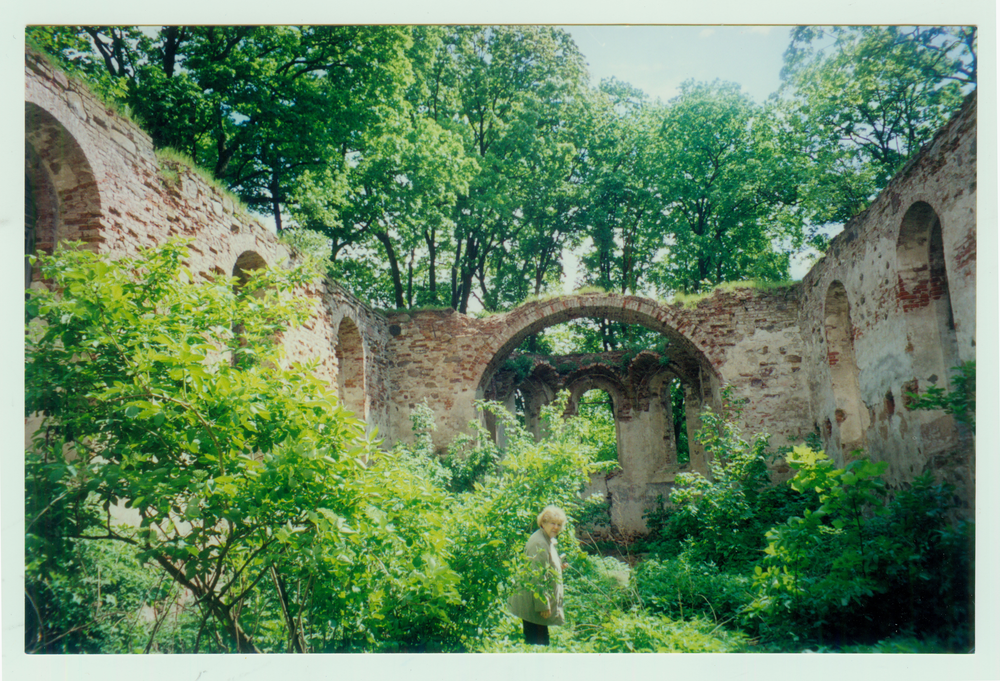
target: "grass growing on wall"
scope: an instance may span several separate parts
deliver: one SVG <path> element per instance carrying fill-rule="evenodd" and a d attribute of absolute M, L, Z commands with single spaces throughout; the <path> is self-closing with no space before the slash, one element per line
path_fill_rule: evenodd
<path fill-rule="evenodd" d="M 191 171 L 209 186 L 215 188 L 219 193 L 233 201 L 235 208 L 235 212 L 240 212 L 249 215 L 249 209 L 243 200 L 229 189 L 206 169 L 200 166 L 188 155 L 173 148 L 166 147 L 159 149 L 155 149 L 155 153 L 160 167 L 160 173 L 167 185 L 176 187 L 179 183 L 180 177 L 179 168 L 183 167 Z"/>
<path fill-rule="evenodd" d="M 711 297 L 720 291 L 732 291 L 742 289 L 752 289 L 762 291 L 772 290 L 794 286 L 797 282 L 787 280 L 775 282 L 771 281 L 747 280 L 748 281 L 724 282 L 705 292 L 693 294 L 677 293 L 669 304 L 678 305 L 688 309 L 694 309 L 700 301 Z"/>

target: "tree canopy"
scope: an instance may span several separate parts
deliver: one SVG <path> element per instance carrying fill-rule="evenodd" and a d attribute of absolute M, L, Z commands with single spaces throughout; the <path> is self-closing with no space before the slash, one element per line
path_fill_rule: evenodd
<path fill-rule="evenodd" d="M 280 232 L 289 227 L 322 233 L 332 275 L 376 305 L 398 309 L 440 304 L 462 312 L 510 310 L 529 296 L 582 284 L 647 295 L 697 292 L 725 281 L 787 279 L 791 254 L 823 240 L 813 238 L 820 227 L 856 215 L 953 112 L 976 81 L 975 27 L 799 27 L 793 30 L 777 95 L 756 103 L 734 83 L 686 81 L 671 101 L 654 100 L 619 78 L 591 84 L 583 57 L 565 30 L 540 26 L 175 26 L 153 29 L 88 27 L 29 27 L 28 38 L 92 81 L 101 94 L 124 104 L 149 130 L 156 145 L 180 150 L 208 169 L 259 213 L 272 216 Z M 565 282 L 570 249 L 580 256 L 576 281 Z"/>

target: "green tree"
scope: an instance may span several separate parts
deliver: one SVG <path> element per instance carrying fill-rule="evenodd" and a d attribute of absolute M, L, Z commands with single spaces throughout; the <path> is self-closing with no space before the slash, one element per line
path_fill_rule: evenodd
<path fill-rule="evenodd" d="M 886 183 L 913 156 L 954 113 L 976 81 L 976 27 L 839 26 L 827 27 L 802 26 L 793 30 L 782 73 L 783 83 L 780 95 L 787 109 L 788 133 L 813 167 L 803 178 L 803 191 L 814 223 L 843 222 L 860 212 Z"/>
<path fill-rule="evenodd" d="M 132 27 L 89 27 L 29 28 L 28 35 L 45 49 L 54 49 L 63 63 L 94 80 L 133 112 L 145 126 L 157 147 L 173 147 L 191 155 L 198 164 L 206 167 L 253 208 L 273 216 L 280 231 L 289 196 L 306 170 L 323 168 L 331 157 L 346 157 L 371 128 L 396 109 L 412 76 L 405 50 L 411 45 L 410 28 L 397 26 L 165 26 L 155 34 Z"/>
<path fill-rule="evenodd" d="M 241 287 L 230 277 L 194 284 L 182 263 L 186 247 L 173 243 L 117 262 L 105 262 L 88 251 L 65 248 L 39 258 L 44 276 L 54 287 L 32 292 L 27 304 L 25 415 L 42 415 L 27 455 L 29 486 L 27 518 L 29 541 L 56 548 L 67 538 L 120 541 L 136 548 L 138 561 L 156 564 L 196 597 L 205 617 L 216 619 L 237 651 L 250 652 L 258 649 L 240 621 L 241 608 L 263 579 L 280 583 L 284 575 L 350 563 L 362 489 L 353 483 L 369 452 L 362 424 L 338 406 L 335 396 L 303 366 L 283 368 L 277 340 L 287 324 L 302 320 L 309 311 L 302 301 L 279 293 L 306 280 L 302 270 L 256 273 Z M 289 637 L 301 640 L 294 621 L 288 618 Z M 113 520 L 120 512 L 133 519 L 121 525 Z"/>
<path fill-rule="evenodd" d="M 569 36 L 557 28 L 497 26 L 491 27 L 458 27 L 450 38 L 452 60 L 451 78 L 455 88 L 457 108 L 447 116 L 462 123 L 467 153 L 476 158 L 481 170 L 467 192 L 461 195 L 454 211 L 453 254 L 450 304 L 465 313 L 477 283 L 484 308 L 493 309 L 515 296 L 496 294 L 506 288 L 505 270 L 496 271 L 497 263 L 507 261 L 504 253 L 520 253 L 520 261 L 511 276 L 519 278 L 534 270 L 534 281 L 545 281 L 548 269 L 555 266 L 551 250 L 539 245 L 519 247 L 522 238 L 545 238 L 544 231 L 561 223 L 568 208 L 552 195 L 565 191 L 559 187 L 571 181 L 574 154 L 566 135 L 568 109 L 585 80 L 582 57 Z M 541 259 L 534 268 L 527 257 L 530 252 Z M 544 189 L 546 183 L 555 183 L 552 188 Z"/>
<path fill-rule="evenodd" d="M 656 145 L 658 183 L 657 190 L 661 203 L 660 227 L 665 236 L 666 252 L 653 275 L 660 292 L 698 292 L 718 283 L 751 279 L 780 280 L 788 277 L 789 251 L 800 246 L 803 238 L 802 221 L 798 211 L 797 174 L 772 109 L 756 104 L 733 83 L 716 82 L 711 84 L 688 81 L 682 84 L 680 94 L 666 105 L 658 119 L 656 133 L 650 143 Z"/>
<path fill-rule="evenodd" d="M 585 268 L 585 282 L 607 290 L 627 294 L 638 294 L 644 289 L 651 264 L 664 243 L 661 227 L 663 197 L 659 193 L 657 172 L 653 165 L 655 154 L 650 148 L 650 140 L 655 128 L 653 113 L 657 106 L 648 102 L 644 93 L 630 85 L 612 78 L 602 82 L 596 92 L 591 93 L 591 103 L 579 124 L 585 131 L 586 159 L 583 172 L 586 191 L 581 208 L 591 246 L 580 259 Z"/>

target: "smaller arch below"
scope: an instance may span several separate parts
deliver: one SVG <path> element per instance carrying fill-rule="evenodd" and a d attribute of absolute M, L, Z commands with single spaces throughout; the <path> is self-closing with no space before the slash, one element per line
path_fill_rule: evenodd
<path fill-rule="evenodd" d="M 231 275 L 238 279 L 238 286 L 244 286 L 248 282 L 253 271 L 267 268 L 268 265 L 266 261 L 261 255 L 254 251 L 245 251 L 236 258 Z"/>
<path fill-rule="evenodd" d="M 337 390 L 343 407 L 354 413 L 359 418 L 367 420 L 365 353 L 364 343 L 357 325 L 350 317 L 344 317 L 340 322 L 337 329 L 335 354 L 336 360 Z"/>
<path fill-rule="evenodd" d="M 616 421 L 626 421 L 631 420 L 633 412 L 632 403 L 628 396 L 626 387 L 618 375 L 609 367 L 599 364 L 594 364 L 577 370 L 569 375 L 565 380 L 564 387 L 569 393 L 566 415 L 575 415 L 578 411 L 579 401 L 583 394 L 592 389 L 599 389 L 608 393 L 612 399 Z"/>

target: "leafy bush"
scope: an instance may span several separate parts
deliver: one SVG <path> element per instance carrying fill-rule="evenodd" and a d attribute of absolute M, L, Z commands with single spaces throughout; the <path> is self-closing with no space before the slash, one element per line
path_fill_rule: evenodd
<path fill-rule="evenodd" d="M 968 424 L 974 432 L 976 417 L 976 361 L 969 361 L 951 370 L 957 374 L 951 379 L 954 385 L 953 391 L 946 391 L 938 386 L 931 385 L 923 395 L 907 393 L 909 409 L 936 410 L 943 410 L 954 416 L 957 421 Z"/>
<path fill-rule="evenodd" d="M 874 621 L 888 624 L 892 633 L 911 634 L 938 640 L 940 645 L 957 652 L 967 652 L 973 643 L 974 607 L 974 527 L 972 523 L 952 517 L 956 507 L 954 491 L 949 485 L 935 481 L 929 472 L 915 479 L 909 488 L 897 494 L 888 506 L 886 514 L 874 520 L 872 531 L 888 540 L 892 558 L 883 571 L 885 591 L 872 605 Z"/>
<path fill-rule="evenodd" d="M 603 621 L 612 612 L 630 610 L 640 605 L 638 594 L 632 584 L 630 577 L 631 569 L 624 563 L 614 558 L 593 556 L 581 553 L 570 560 L 570 567 L 564 572 L 566 610 L 569 621 L 582 624 Z"/>
<path fill-rule="evenodd" d="M 701 617 L 717 623 L 729 623 L 735 620 L 740 612 L 752 599 L 752 579 L 746 575 L 738 572 L 722 572 L 712 563 L 691 561 L 687 556 L 661 561 L 650 558 L 639 563 L 634 572 L 635 587 L 643 605 L 648 611 L 683 620 L 694 617 Z"/>
<path fill-rule="evenodd" d="M 794 488 L 817 490 L 819 505 L 768 531 L 767 557 L 754 571 L 754 599 L 746 610 L 747 621 L 769 639 L 843 644 L 875 641 L 888 636 L 915 632 L 943 636 L 960 648 L 971 640 L 971 527 L 966 523 L 953 524 L 949 518 L 955 504 L 950 490 L 924 476 L 886 505 L 887 490 L 880 476 L 887 465 L 858 458 L 839 470 L 823 453 L 796 446 L 788 461 L 796 473 L 791 483 Z"/>
<path fill-rule="evenodd" d="M 193 604 L 164 572 L 139 565 L 129 549 L 121 544 L 77 540 L 69 543 L 66 552 L 50 563 L 50 569 L 39 570 L 38 558 L 28 562 L 25 584 L 26 641 L 25 650 L 30 653 L 113 653 L 182 652 L 192 649 L 201 619 Z"/>
<path fill-rule="evenodd" d="M 498 638 L 481 642 L 476 652 L 495 653 L 712 653 L 745 652 L 749 641 L 743 633 L 724 630 L 704 619 L 680 621 L 639 611 L 625 612 L 616 611 L 598 622 L 557 627 L 550 629 L 551 647 L 527 646 L 511 626 Z"/>
<path fill-rule="evenodd" d="M 697 472 L 678 473 L 670 499 L 670 506 L 661 503 L 645 514 L 649 534 L 644 542 L 644 548 L 662 557 L 684 554 L 689 560 L 709 562 L 720 567 L 747 566 L 758 561 L 765 546 L 764 536 L 767 529 L 801 507 L 803 491 L 772 484 L 767 464 L 769 457 L 767 436 L 758 436 L 750 442 L 739 436 L 734 421 L 707 410 L 702 414 L 703 426 L 696 435 L 710 458 L 711 476 L 707 477 Z"/>

